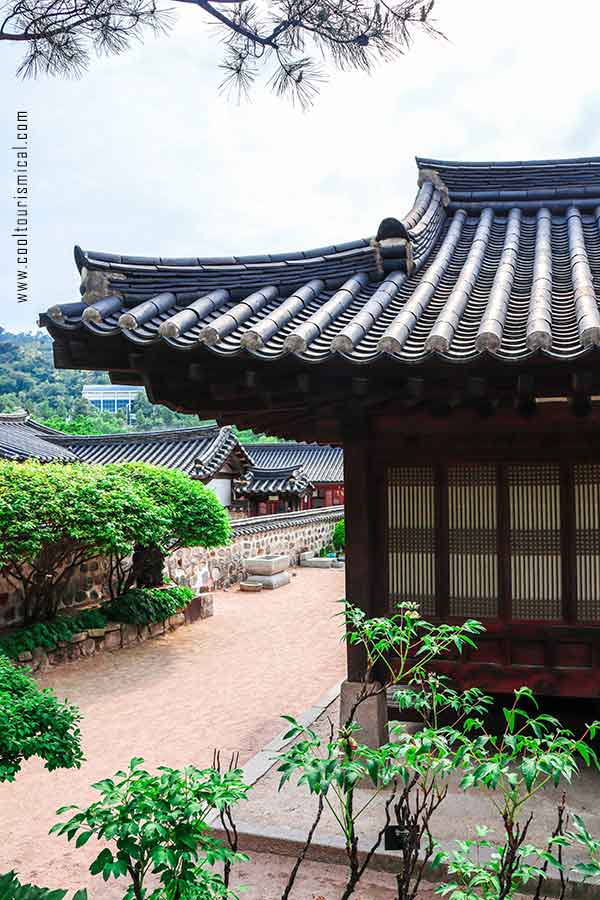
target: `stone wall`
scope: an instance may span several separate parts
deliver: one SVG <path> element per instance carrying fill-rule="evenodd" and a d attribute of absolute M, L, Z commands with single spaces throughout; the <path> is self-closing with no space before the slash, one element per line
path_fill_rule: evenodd
<path fill-rule="evenodd" d="M 300 552 L 319 549 L 330 542 L 334 526 L 343 516 L 343 507 L 339 506 L 277 515 L 248 518 L 232 522 L 233 542 L 226 547 L 208 551 L 202 548 L 184 548 L 167 559 L 167 571 L 175 583 L 188 585 L 196 594 L 202 590 L 227 587 L 245 577 L 244 560 L 250 557 L 280 553 L 289 554 L 293 566 L 297 564 Z M 107 564 L 104 559 L 95 559 L 82 565 L 65 592 L 64 607 L 73 607 L 90 604 L 106 598 Z M 22 618 L 19 598 L 11 585 L 0 578 L 0 627 L 17 624 Z"/>

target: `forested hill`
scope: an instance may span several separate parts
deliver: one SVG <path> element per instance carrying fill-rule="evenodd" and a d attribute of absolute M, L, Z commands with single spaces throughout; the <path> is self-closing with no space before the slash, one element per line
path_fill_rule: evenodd
<path fill-rule="evenodd" d="M 84 434 L 155 430 L 174 427 L 191 427 L 200 423 L 195 416 L 176 413 L 164 407 L 151 405 L 145 396 L 135 401 L 135 424 L 129 427 L 124 418 L 117 414 L 101 414 L 80 395 L 84 384 L 110 383 L 107 374 L 54 369 L 51 340 L 45 332 L 12 334 L 0 327 L 0 412 L 10 412 L 25 408 L 37 421 L 62 431 Z M 256 440 L 257 436 L 251 431 L 237 432 L 241 440 Z"/>

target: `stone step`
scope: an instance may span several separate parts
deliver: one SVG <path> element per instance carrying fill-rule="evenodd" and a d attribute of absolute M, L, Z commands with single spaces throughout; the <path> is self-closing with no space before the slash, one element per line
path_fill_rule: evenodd
<path fill-rule="evenodd" d="M 324 568 L 332 568 L 333 559 L 326 557 L 313 557 L 315 558 L 306 559 L 301 561 L 301 567 Z"/>

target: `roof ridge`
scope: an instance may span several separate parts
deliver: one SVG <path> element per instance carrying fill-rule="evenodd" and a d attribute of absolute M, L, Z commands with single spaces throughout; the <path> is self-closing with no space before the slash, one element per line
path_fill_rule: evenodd
<path fill-rule="evenodd" d="M 141 441 L 155 441 L 167 439 L 183 440 L 187 438 L 201 437 L 206 438 L 213 430 L 216 434 L 224 429 L 230 429 L 230 426 L 221 426 L 215 425 L 175 429 L 166 429 L 153 431 L 108 433 L 93 435 L 85 435 L 69 434 L 62 432 L 57 433 L 66 440 L 60 442 L 77 443 L 93 443 L 97 442 L 114 443 L 137 443 Z"/>

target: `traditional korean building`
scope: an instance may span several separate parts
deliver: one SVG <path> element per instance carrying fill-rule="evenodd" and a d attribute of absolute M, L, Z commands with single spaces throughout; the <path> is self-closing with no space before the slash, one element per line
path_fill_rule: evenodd
<path fill-rule="evenodd" d="M 244 448 L 252 458 L 254 465 L 236 484 L 236 496 L 245 506 L 249 515 L 267 514 L 340 505 L 344 504 L 343 465 L 343 452 L 341 448 L 310 443 L 283 442 L 245 444 Z"/>
<path fill-rule="evenodd" d="M 71 435 L 48 428 L 36 422 L 25 412 L 0 415 L 0 458 L 19 460 L 33 458 L 45 462 L 83 462 L 94 464 L 141 462 L 180 470 L 191 477 L 200 480 L 214 491 L 224 506 L 231 507 L 234 479 L 244 475 L 253 462 L 237 439 L 231 428 L 211 425 L 191 428 L 131 433 L 92 435 Z"/>
<path fill-rule="evenodd" d="M 82 281 L 82 300 L 50 309 L 41 319 L 52 335 L 57 367 L 108 371 L 116 383 L 144 384 L 152 401 L 297 440 L 335 444 L 344 447 L 348 598 L 371 614 L 385 613 L 396 599 L 418 600 L 427 615 L 442 621 L 478 616 L 488 628 L 477 652 L 444 665 L 459 682 L 501 692 L 525 683 L 544 693 L 596 697 L 600 692 L 600 376 L 597 349 L 600 343 L 600 159 L 464 164 L 418 158 L 418 189 L 414 205 L 402 219 L 384 219 L 375 236 L 299 252 L 240 257 L 186 258 L 139 257 L 75 250 Z M 349 649 L 348 679 L 359 680 L 364 669 L 360 651 Z"/>

